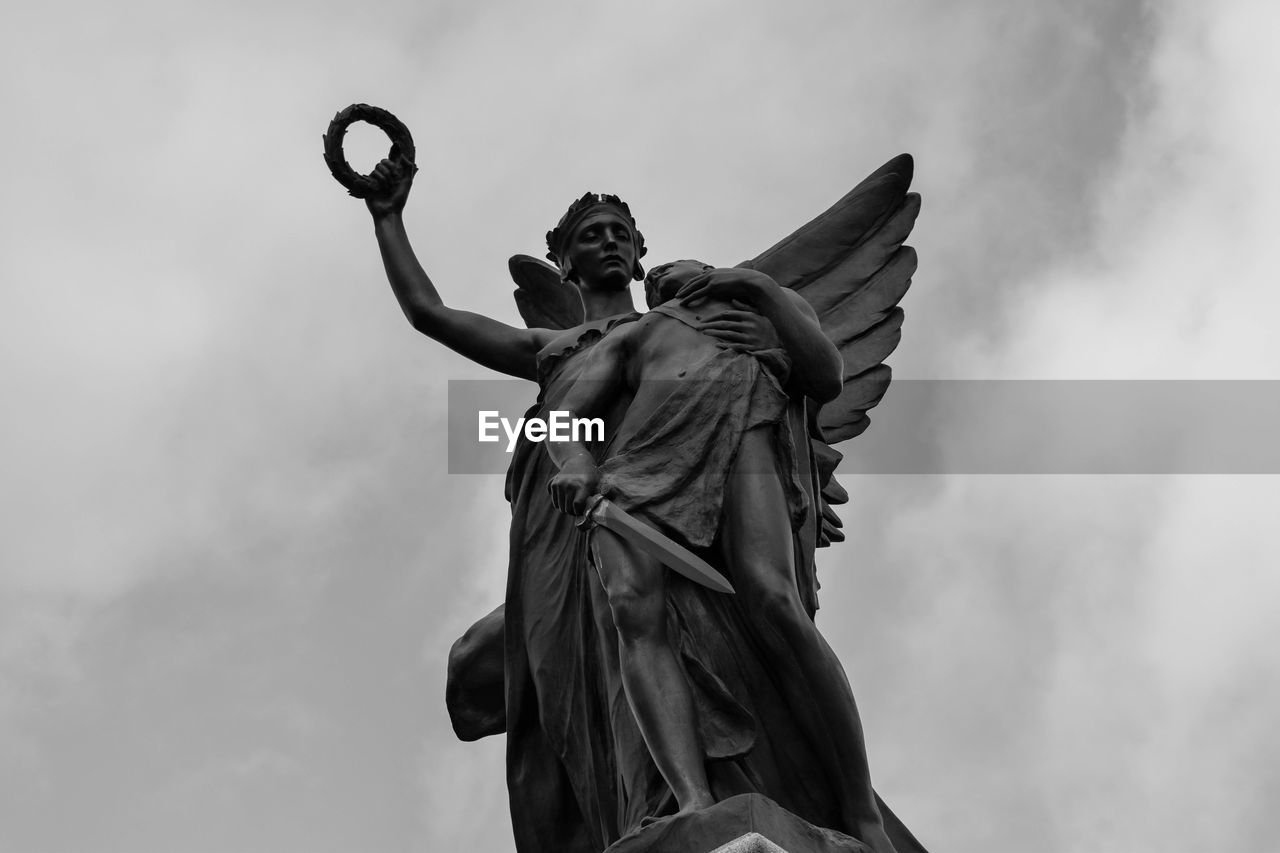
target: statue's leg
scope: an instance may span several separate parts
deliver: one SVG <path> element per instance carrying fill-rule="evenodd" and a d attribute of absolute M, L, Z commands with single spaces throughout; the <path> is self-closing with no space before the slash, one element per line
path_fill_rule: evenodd
<path fill-rule="evenodd" d="M 617 631 L 622 682 L 632 711 L 657 768 L 672 789 L 681 812 L 709 807 L 714 804 L 706 774 L 703 753 L 698 739 L 691 691 L 667 636 L 664 567 L 605 529 L 597 527 L 592 531 L 591 548 Z"/>
<path fill-rule="evenodd" d="M 721 541 L 738 597 L 760 631 L 769 635 L 765 647 L 778 657 L 768 664 L 789 695 L 809 698 L 795 703 L 808 731 L 821 732 L 825 742 L 819 746 L 818 753 L 830 757 L 828 774 L 837 790 L 842 816 L 847 825 L 839 828 L 854 835 L 880 853 L 893 853 L 872 790 L 862 727 L 850 685 L 841 664 L 804 609 L 795 580 L 793 537 L 786 495 L 775 469 L 776 456 L 769 428 L 759 428 L 745 434 L 726 489 Z"/>

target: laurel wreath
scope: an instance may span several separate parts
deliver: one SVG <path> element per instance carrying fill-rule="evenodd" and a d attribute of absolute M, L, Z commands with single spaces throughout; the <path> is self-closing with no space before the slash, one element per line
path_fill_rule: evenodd
<path fill-rule="evenodd" d="M 335 179 L 347 189 L 351 195 L 357 198 L 365 198 L 385 194 L 387 189 L 383 183 L 369 175 L 362 175 L 354 171 L 344 156 L 343 141 L 348 127 L 355 122 L 364 121 L 382 130 L 389 138 L 392 144 L 388 158 L 394 161 L 403 155 L 412 163 L 416 153 L 414 143 L 407 127 L 389 111 L 362 103 L 351 105 L 335 114 L 324 136 L 324 159 Z"/>

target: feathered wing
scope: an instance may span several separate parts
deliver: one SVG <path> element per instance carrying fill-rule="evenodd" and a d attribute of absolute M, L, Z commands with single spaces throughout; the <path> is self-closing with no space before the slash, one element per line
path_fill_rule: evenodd
<path fill-rule="evenodd" d="M 518 309 L 528 328 L 568 329 L 580 324 L 585 320 L 581 298 L 575 288 L 561 280 L 559 271 L 548 263 L 527 255 L 514 255 L 509 260 L 509 271 L 517 287 L 513 294 Z"/>
<path fill-rule="evenodd" d="M 898 304 L 909 287 L 916 265 L 915 250 L 903 244 L 911 231 L 920 208 L 920 195 L 908 191 L 913 175 L 913 159 L 905 153 L 888 161 L 822 214 L 741 267 L 759 270 L 802 295 L 816 311 L 824 332 L 837 344 L 844 361 L 844 385 L 839 397 L 819 409 L 810 402 L 808 415 L 810 438 L 820 524 L 819 546 L 843 539 L 840 521 L 831 506 L 847 502 L 848 495 L 832 475 L 842 455 L 832 446 L 862 433 L 869 424 L 868 411 L 880 401 L 889 386 L 892 370 L 883 362 L 898 344 L 904 314 Z M 806 555 L 812 571 L 812 553 Z"/>

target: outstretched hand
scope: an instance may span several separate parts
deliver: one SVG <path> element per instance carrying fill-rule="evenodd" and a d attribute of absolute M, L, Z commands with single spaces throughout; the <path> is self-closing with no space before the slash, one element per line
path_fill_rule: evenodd
<path fill-rule="evenodd" d="M 401 213 L 405 206 L 417 167 L 406 157 L 393 148 L 390 156 L 379 163 L 373 170 L 369 177 L 379 186 L 379 191 L 369 196 L 365 200 L 370 213 L 376 218 Z"/>

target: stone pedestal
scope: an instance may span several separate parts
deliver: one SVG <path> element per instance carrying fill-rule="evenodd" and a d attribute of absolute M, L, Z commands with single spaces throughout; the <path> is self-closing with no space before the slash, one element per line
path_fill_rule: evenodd
<path fill-rule="evenodd" d="M 782 848 L 762 836 L 758 833 L 752 832 L 715 849 L 712 853 L 789 853 Z"/>
<path fill-rule="evenodd" d="M 746 794 L 729 798 L 708 809 L 696 813 L 659 820 L 621 839 L 607 849 L 604 853 L 870 853 L 869 849 L 859 841 L 842 833 L 814 826 L 786 810 L 771 800 L 759 794 Z"/>

